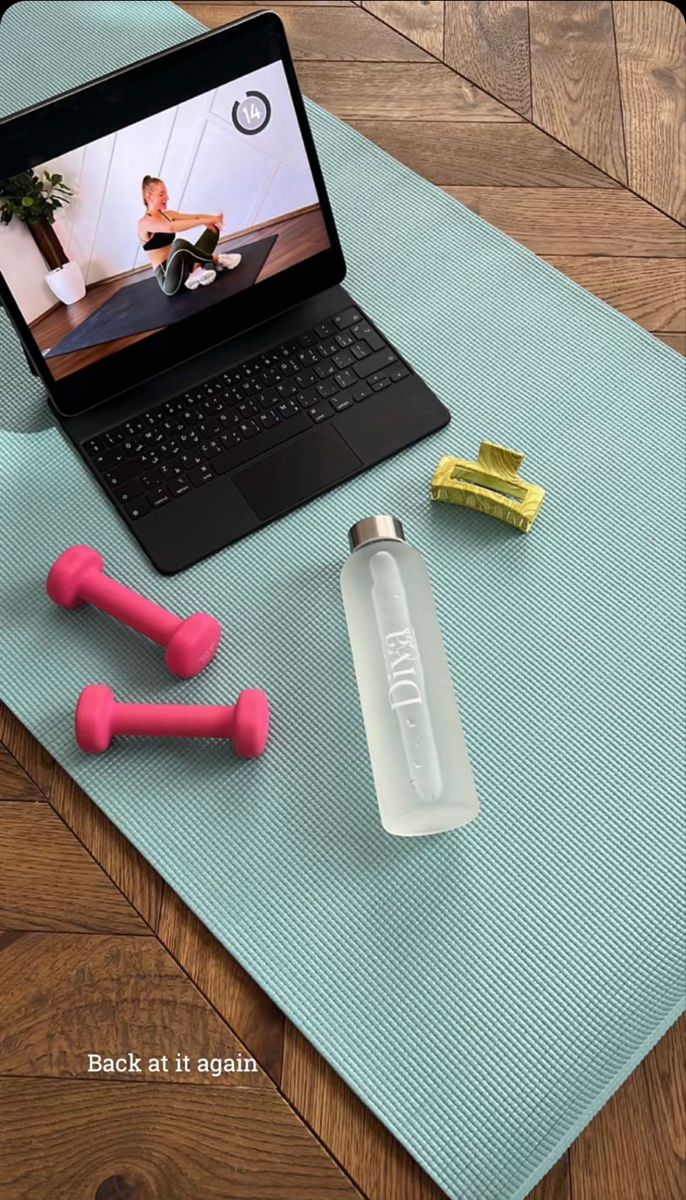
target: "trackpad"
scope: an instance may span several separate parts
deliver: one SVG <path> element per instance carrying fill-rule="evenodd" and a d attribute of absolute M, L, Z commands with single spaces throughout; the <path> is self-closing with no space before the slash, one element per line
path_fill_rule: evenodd
<path fill-rule="evenodd" d="M 326 427 L 314 430 L 307 436 L 298 438 L 254 465 L 236 473 L 232 478 L 233 482 L 260 520 L 268 520 L 291 509 L 357 471 L 362 465 L 361 461 L 335 429 Z"/>

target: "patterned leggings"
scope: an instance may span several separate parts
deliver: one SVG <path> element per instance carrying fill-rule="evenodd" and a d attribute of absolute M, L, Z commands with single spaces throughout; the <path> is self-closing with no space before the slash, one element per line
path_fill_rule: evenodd
<path fill-rule="evenodd" d="M 166 295 L 176 295 L 181 289 L 194 267 L 198 263 L 213 266 L 212 254 L 218 244 L 219 232 L 215 227 L 205 229 L 194 244 L 183 238 L 175 238 L 166 261 L 155 269 L 155 275 L 161 288 Z"/>

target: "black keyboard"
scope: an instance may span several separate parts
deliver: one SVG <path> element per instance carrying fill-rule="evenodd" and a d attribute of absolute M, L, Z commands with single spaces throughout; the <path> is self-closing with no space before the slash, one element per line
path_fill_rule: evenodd
<path fill-rule="evenodd" d="M 212 378 L 84 443 L 83 449 L 94 469 L 131 520 L 177 500 L 288 439 L 391 386 L 411 373 L 407 365 L 402 362 L 366 318 L 354 306 L 348 308 L 268 351 Z"/>

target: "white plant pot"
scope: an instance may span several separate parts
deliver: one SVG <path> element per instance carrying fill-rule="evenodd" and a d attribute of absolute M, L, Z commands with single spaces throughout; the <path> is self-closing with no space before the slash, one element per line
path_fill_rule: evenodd
<path fill-rule="evenodd" d="M 70 261 L 64 265 L 48 273 L 45 277 L 46 283 L 57 298 L 66 305 L 74 303 L 84 297 L 86 291 L 84 278 L 80 266 L 75 262 Z"/>

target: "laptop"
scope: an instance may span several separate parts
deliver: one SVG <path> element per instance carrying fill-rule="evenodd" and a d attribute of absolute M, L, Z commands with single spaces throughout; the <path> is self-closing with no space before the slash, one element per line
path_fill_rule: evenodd
<path fill-rule="evenodd" d="M 24 348 L 29 367 L 42 379 L 55 419 L 158 571 L 175 574 L 448 424 L 449 413 L 373 318 L 341 285 L 347 269 L 282 23 L 274 13 L 258 12 L 3 120 L 0 129 L 0 296 Z"/>

